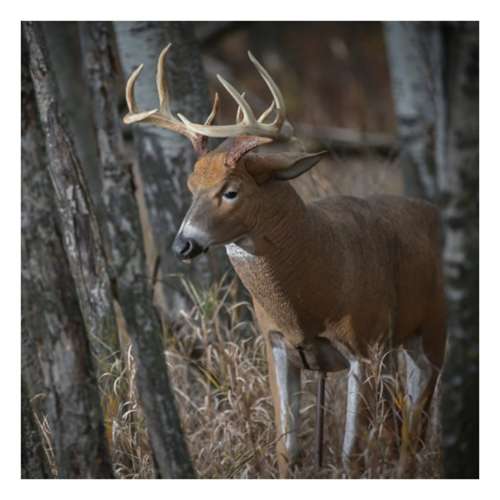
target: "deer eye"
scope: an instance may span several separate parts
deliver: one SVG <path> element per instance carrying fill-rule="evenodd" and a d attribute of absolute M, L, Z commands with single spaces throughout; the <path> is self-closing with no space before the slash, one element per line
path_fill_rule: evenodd
<path fill-rule="evenodd" d="M 233 190 L 228 190 L 223 193 L 223 197 L 228 200 L 232 200 L 236 198 L 238 194 L 238 192 Z"/>

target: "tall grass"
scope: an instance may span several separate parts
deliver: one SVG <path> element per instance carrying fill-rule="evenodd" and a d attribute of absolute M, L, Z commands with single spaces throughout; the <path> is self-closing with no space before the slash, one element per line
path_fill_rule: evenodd
<path fill-rule="evenodd" d="M 192 300 L 192 309 L 182 312 L 182 320 L 175 329 L 165 332 L 165 357 L 185 435 L 198 476 L 202 478 L 275 478 L 279 477 L 275 449 L 276 441 L 273 410 L 268 383 L 264 340 L 256 330 L 250 303 L 239 300 L 238 281 L 225 279 L 204 291 L 197 289 L 190 283 L 183 282 Z M 316 373 L 303 371 L 302 387 L 301 422 L 299 441 L 302 452 L 299 465 L 291 472 L 293 478 L 392 478 L 401 476 L 397 451 L 400 437 L 394 429 L 405 426 L 406 415 L 404 389 L 401 379 L 387 369 L 389 360 L 398 358 L 376 346 L 366 362 L 367 382 L 370 386 L 369 397 L 365 400 L 367 421 L 362 430 L 362 452 L 358 458 L 361 466 L 356 473 L 344 471 L 339 451 L 343 436 L 345 400 L 345 372 L 328 375 L 325 402 L 325 435 L 323 467 L 317 471 L 314 464 L 314 438 Z M 149 478 L 154 477 L 151 452 L 143 418 L 134 386 L 135 364 L 129 348 L 122 364 L 107 374 L 106 389 L 102 396 L 107 434 L 116 475 L 121 478 Z M 439 439 L 435 426 L 431 425 L 432 431 L 421 448 L 409 445 L 417 464 L 413 477 L 440 477 Z M 55 471 L 47 420 L 39 419 L 42 428 L 48 456 Z"/>

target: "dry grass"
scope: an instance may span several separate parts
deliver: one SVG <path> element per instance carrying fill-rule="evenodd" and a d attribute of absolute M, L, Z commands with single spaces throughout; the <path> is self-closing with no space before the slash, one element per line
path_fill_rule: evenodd
<path fill-rule="evenodd" d="M 192 309 L 183 313 L 183 323 L 173 332 L 166 334 L 166 360 L 185 434 L 197 474 L 202 478 L 277 478 L 278 474 L 275 446 L 274 415 L 268 385 L 264 341 L 255 329 L 250 304 L 237 300 L 237 281 L 225 280 L 202 293 L 186 282 L 193 303 Z M 103 398 L 106 420 L 106 430 L 116 474 L 120 478 L 153 478 L 152 460 L 143 418 L 134 389 L 134 361 L 129 349 L 122 368 L 118 367 L 106 376 L 110 379 L 101 387 L 109 387 Z M 365 367 L 372 395 L 366 403 L 369 417 L 363 435 L 362 472 L 355 477 L 374 478 L 391 478 L 399 476 L 398 461 L 394 452 L 398 441 L 397 435 L 388 429 L 387 422 L 394 417 L 394 409 L 399 408 L 405 422 L 403 387 L 399 378 L 390 375 L 385 368 L 390 357 L 377 347 Z M 301 418 L 300 444 L 302 449 L 301 464 L 291 473 L 294 478 L 334 478 L 353 477 L 341 467 L 339 448 L 343 436 L 345 393 L 345 372 L 328 375 L 325 402 L 325 438 L 324 467 L 318 471 L 313 465 L 316 373 L 304 372 Z M 439 477 L 440 461 L 437 434 L 433 433 L 416 456 L 418 465 L 413 477 Z M 40 419 L 49 457 L 54 465 L 47 422 Z"/>

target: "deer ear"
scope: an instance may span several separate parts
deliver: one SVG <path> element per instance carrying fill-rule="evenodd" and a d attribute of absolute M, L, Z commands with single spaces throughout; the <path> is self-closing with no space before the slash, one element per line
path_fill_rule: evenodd
<path fill-rule="evenodd" d="M 259 185 L 270 179 L 283 180 L 291 180 L 301 175 L 309 170 L 319 162 L 328 152 L 323 151 L 318 153 L 273 153 L 260 155 L 256 154 L 251 154 L 244 158 L 246 170 L 253 176 Z"/>

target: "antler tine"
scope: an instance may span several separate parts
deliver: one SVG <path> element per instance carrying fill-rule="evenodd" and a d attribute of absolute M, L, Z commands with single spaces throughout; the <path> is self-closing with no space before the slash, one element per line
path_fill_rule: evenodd
<path fill-rule="evenodd" d="M 250 124 L 256 122 L 255 116 L 253 112 L 248 103 L 244 97 L 244 94 L 240 94 L 231 84 L 220 75 L 218 73 L 217 78 L 237 103 L 243 114 L 243 119 L 246 123 Z"/>
<path fill-rule="evenodd" d="M 133 113 L 137 112 L 137 108 L 135 100 L 134 91 L 134 86 L 137 79 L 144 66 L 145 65 L 141 64 L 133 71 L 128 80 L 126 86 L 126 99 L 129 112 Z"/>
<path fill-rule="evenodd" d="M 241 105 L 240 107 L 239 105 L 236 114 L 236 123 L 238 123 L 242 121 L 244 117 L 241 109 Z M 245 96 L 245 92 L 242 92 L 241 96 L 244 98 Z"/>
<path fill-rule="evenodd" d="M 279 88 L 265 68 L 263 67 L 250 51 L 248 51 L 248 56 L 265 82 L 271 92 L 273 96 L 277 111 L 277 115 L 275 120 L 272 124 L 280 127 L 286 119 L 286 107 L 284 99 L 282 94 Z"/>
<path fill-rule="evenodd" d="M 214 100 L 213 104 L 212 109 L 204 124 L 204 125 L 208 125 L 207 126 L 212 124 L 215 118 L 219 108 L 220 103 L 219 100 L 219 96 L 217 92 L 216 92 L 214 96 Z"/>
<path fill-rule="evenodd" d="M 259 124 L 260 123 L 263 123 L 264 121 L 274 109 L 275 108 L 275 104 L 274 99 L 271 104 L 261 115 L 258 119 Z"/>
<path fill-rule="evenodd" d="M 141 64 L 133 72 L 129 78 L 126 85 L 126 99 L 129 112 L 127 114 L 124 118 L 124 122 L 128 124 L 143 120 L 147 118 L 158 111 L 155 109 L 150 111 L 142 112 L 138 112 L 136 101 L 135 102 L 134 89 L 135 83 L 138 78 L 140 73 L 145 65 Z"/>
<path fill-rule="evenodd" d="M 166 84 L 166 80 L 164 76 L 165 59 L 170 48 L 173 43 L 169 43 L 162 51 L 158 57 L 156 77 L 156 82 L 160 105 L 159 109 L 160 113 L 164 114 L 170 118 L 175 120 L 170 110 L 169 102 L 169 98 L 168 87 Z"/>

